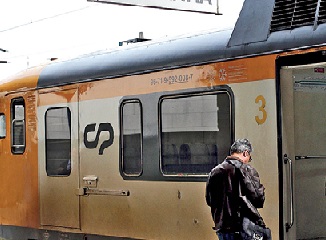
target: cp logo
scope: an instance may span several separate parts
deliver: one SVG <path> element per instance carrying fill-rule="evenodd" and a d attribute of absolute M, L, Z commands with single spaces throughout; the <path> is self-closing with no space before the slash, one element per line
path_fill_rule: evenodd
<path fill-rule="evenodd" d="M 101 132 L 105 132 L 105 131 L 109 133 L 109 138 L 101 143 L 99 150 L 99 155 L 103 155 L 104 149 L 107 148 L 113 144 L 114 138 L 114 132 L 113 128 L 110 123 L 100 123 L 96 135 L 95 140 L 89 141 L 88 138 L 88 133 L 91 132 L 95 132 L 95 129 L 96 123 L 92 123 L 92 124 L 87 125 L 84 130 L 84 143 L 86 147 L 92 149 L 97 148 L 99 141 L 99 139 Z"/>

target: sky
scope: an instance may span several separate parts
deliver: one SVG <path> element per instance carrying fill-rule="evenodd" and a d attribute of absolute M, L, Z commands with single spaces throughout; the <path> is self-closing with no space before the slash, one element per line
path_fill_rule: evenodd
<path fill-rule="evenodd" d="M 45 62 L 52 58 L 67 58 L 86 53 L 119 47 L 119 42 L 139 37 L 139 32 L 143 32 L 145 38 L 156 40 L 163 38 L 215 29 L 219 30 L 233 28 L 243 4 L 243 0 L 219 0 L 220 15 L 197 13 L 130 6 L 124 6 L 91 2 L 84 0 L 16 0 L 8 1 L 0 0 L 0 49 L 4 49 L 9 52 L 0 52 L 0 60 L 9 62 L 0 64 L 0 80 L 19 71 Z"/>

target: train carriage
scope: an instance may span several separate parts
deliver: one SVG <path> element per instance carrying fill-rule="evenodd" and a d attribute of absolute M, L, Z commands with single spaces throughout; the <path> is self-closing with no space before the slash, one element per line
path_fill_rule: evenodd
<path fill-rule="evenodd" d="M 1 170 L 0 235 L 2 239 L 216 239 L 209 208 L 205 202 L 205 185 L 209 170 L 225 158 L 234 139 L 246 137 L 252 141 L 254 148 L 252 164 L 258 171 L 266 190 L 266 202 L 260 213 L 272 231 L 273 239 L 326 239 L 325 221 L 326 217 L 325 178 L 325 124 L 326 56 L 324 12 L 326 7 L 323 1 L 294 2 L 246 0 L 234 29 L 225 31 L 213 31 L 171 39 L 147 42 L 108 52 L 100 52 L 29 69 L 0 83 L 0 166 Z"/>

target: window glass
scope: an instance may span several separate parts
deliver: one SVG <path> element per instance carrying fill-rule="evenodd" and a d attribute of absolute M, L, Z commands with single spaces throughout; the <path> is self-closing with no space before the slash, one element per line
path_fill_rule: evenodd
<path fill-rule="evenodd" d="M 141 106 L 139 101 L 127 101 L 122 104 L 122 169 L 125 174 L 130 175 L 140 175 L 142 171 L 142 125 Z"/>
<path fill-rule="evenodd" d="M 210 95 L 199 95 L 163 98 L 161 102 L 161 162 L 162 172 L 167 175 L 176 175 L 180 176 L 191 175 L 207 175 L 213 167 L 223 160 L 228 153 L 232 135 L 231 126 L 231 110 L 230 97 L 227 92 L 221 92 Z"/>
<path fill-rule="evenodd" d="M 46 145 L 46 170 L 48 176 L 69 176 L 71 172 L 71 113 L 69 108 L 64 107 L 62 108 L 57 108 L 49 109 L 46 113 L 45 121 L 46 137 L 45 143 Z"/>
<path fill-rule="evenodd" d="M 0 113 L 0 138 L 5 138 L 6 136 L 6 118 L 4 114 L 2 113 Z"/>
<path fill-rule="evenodd" d="M 26 135 L 25 126 L 25 103 L 23 98 L 17 98 L 12 100 L 11 105 L 11 140 L 12 152 L 15 153 L 23 153 L 25 149 L 25 133 Z"/>

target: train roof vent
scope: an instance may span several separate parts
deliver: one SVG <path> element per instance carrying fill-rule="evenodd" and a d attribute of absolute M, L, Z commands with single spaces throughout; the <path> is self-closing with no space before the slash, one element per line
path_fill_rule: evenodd
<path fill-rule="evenodd" d="M 321 0 L 319 8 L 318 20 L 318 24 L 325 23 L 326 21 L 326 0 Z"/>
<path fill-rule="evenodd" d="M 265 1 L 259 0 L 245 0 L 243 4 L 242 10 L 240 12 L 239 17 L 236 23 L 230 39 L 228 45 L 229 47 L 265 41 L 267 40 L 270 32 L 270 28 L 273 10 L 275 4 L 274 0 L 269 0 Z"/>
<path fill-rule="evenodd" d="M 314 25 L 315 18 L 318 4 L 318 0 L 275 0 L 275 3 L 272 17 L 271 26 L 271 32 L 293 29 L 299 27 L 309 25 Z M 322 0 L 321 1 L 325 6 L 325 2 Z M 324 19 L 326 22 L 326 15 Z M 324 11 L 324 16 L 326 12 Z"/>

